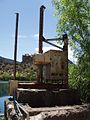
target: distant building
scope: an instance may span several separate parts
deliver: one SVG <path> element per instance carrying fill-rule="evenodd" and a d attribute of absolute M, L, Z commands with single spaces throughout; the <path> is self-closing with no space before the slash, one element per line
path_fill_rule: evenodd
<path fill-rule="evenodd" d="M 24 54 L 26 55 L 22 55 L 22 63 L 28 64 L 28 63 L 32 64 L 32 56 L 28 55 L 30 54 Z"/>

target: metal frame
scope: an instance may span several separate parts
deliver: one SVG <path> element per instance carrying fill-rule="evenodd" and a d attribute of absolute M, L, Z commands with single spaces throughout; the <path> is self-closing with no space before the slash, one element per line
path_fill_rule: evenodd
<path fill-rule="evenodd" d="M 42 5 L 40 8 L 40 18 L 39 22 L 40 20 L 39 27 L 39 53 L 41 53 L 42 55 L 43 51 L 43 42 L 44 42 L 58 48 L 63 51 L 66 51 L 66 56 L 67 62 L 66 65 L 67 63 L 66 74 L 65 80 L 67 88 L 68 86 L 68 39 L 67 34 L 64 34 L 62 38 L 58 38 L 46 39 L 45 38 L 43 35 L 43 22 L 44 10 L 46 7 Z M 41 82 L 42 84 L 43 80 L 43 65 L 39 65 L 38 69 L 39 67 L 39 78 L 37 82 Z M 61 47 L 54 44 L 48 41 L 56 41 L 57 40 L 63 40 L 64 44 L 64 45 L 62 49 Z"/>
<path fill-rule="evenodd" d="M 66 53 L 67 57 L 67 62 L 66 65 L 67 63 L 66 75 L 66 79 L 65 77 L 66 81 L 66 85 L 68 88 L 68 41 L 67 34 L 64 34 L 62 38 L 55 38 L 49 39 L 45 39 L 43 35 L 43 18 L 44 14 L 45 6 L 42 5 L 40 8 L 40 13 L 39 28 L 39 53 L 41 53 L 42 55 L 43 51 L 43 42 L 44 42 L 58 48 L 62 50 L 62 51 L 66 51 L 67 55 Z M 19 17 L 19 13 L 16 13 L 16 21 L 15 36 L 15 40 L 14 55 L 14 80 L 16 80 L 16 66 L 17 52 L 17 46 L 18 32 L 18 25 Z M 43 83 L 43 65 L 41 65 L 43 64 L 39 65 L 39 72 L 40 70 L 39 79 L 36 81 L 39 83 Z M 49 41 L 52 41 L 59 40 L 59 39 L 64 41 L 64 45 L 62 49 L 61 47 L 54 44 Z"/>

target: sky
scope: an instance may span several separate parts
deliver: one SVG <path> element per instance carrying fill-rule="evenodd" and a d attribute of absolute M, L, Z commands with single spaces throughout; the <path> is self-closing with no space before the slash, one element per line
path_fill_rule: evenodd
<path fill-rule="evenodd" d="M 52 0 L 0 0 L 0 56 L 12 59 L 15 57 L 13 57 L 14 49 L 14 45 L 15 37 L 14 39 L 15 33 L 15 27 L 16 17 L 15 13 L 19 13 L 19 30 L 18 35 L 19 33 L 18 40 L 17 56 L 17 60 L 20 61 L 22 61 L 22 55 L 27 54 L 33 54 L 37 52 L 38 50 L 38 42 L 39 24 L 39 18 L 40 6 L 43 5 L 47 8 L 45 9 L 44 14 L 44 30 L 43 30 L 45 38 L 54 38 L 57 36 L 56 29 L 56 25 L 58 20 L 57 19 L 54 15 L 55 9 L 53 3 L 52 5 Z M 51 49 L 55 49 L 53 47 L 46 44 L 44 44 L 43 47 L 44 51 Z M 73 61 L 73 54 L 69 47 L 69 59 Z"/>

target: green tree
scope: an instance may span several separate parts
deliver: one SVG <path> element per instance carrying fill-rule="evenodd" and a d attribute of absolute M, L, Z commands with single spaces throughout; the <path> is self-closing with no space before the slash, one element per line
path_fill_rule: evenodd
<path fill-rule="evenodd" d="M 78 64 L 76 65 L 73 64 L 69 65 L 69 87 L 71 88 L 78 89 L 79 92 L 81 97 L 82 101 L 86 102 L 90 102 L 90 78 L 89 80 L 83 75 L 82 74 L 80 68 L 79 69 Z"/>
<path fill-rule="evenodd" d="M 90 97 L 90 87 L 86 87 L 90 84 L 90 0 L 53 0 L 53 2 L 55 6 L 56 11 L 55 14 L 58 19 L 57 28 L 57 32 L 59 37 L 60 35 L 60 38 L 63 33 L 67 33 L 68 35 L 69 41 L 69 45 L 71 45 L 75 52 L 75 54 L 77 58 L 77 65 L 72 66 L 74 65 L 69 66 L 69 83 L 70 87 L 76 88 L 80 90 L 82 98 L 86 101 L 88 101 Z"/>
<path fill-rule="evenodd" d="M 56 10 L 55 16 L 56 15 L 58 19 L 57 29 L 58 35 L 59 36 L 63 34 L 63 32 L 67 32 L 69 37 L 69 42 L 71 46 L 75 46 L 74 49 L 77 54 L 76 54 L 78 57 L 78 64 L 81 64 L 80 67 L 81 70 L 84 70 L 84 73 L 88 72 L 88 78 L 90 78 L 90 73 L 89 75 L 90 67 L 90 46 L 89 48 L 90 44 L 90 0 L 53 0 Z"/>
<path fill-rule="evenodd" d="M 80 51 L 80 52 L 84 50 L 87 52 L 88 51 L 90 51 L 90 46 L 89 48 L 90 42 L 90 0 L 53 0 L 56 10 L 55 16 L 56 15 L 58 19 L 57 30 L 59 36 L 63 34 L 65 32 L 67 32 L 70 40 L 71 40 L 70 43 L 74 42 L 73 43 L 78 47 L 75 48 L 77 48 L 76 50 Z M 89 49 L 86 49 L 86 45 L 87 47 Z"/>

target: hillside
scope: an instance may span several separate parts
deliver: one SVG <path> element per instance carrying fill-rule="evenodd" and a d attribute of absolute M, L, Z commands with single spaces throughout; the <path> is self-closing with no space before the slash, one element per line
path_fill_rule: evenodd
<path fill-rule="evenodd" d="M 32 60 L 31 56 L 26 56 L 26 59 L 23 59 L 22 62 L 18 62 L 17 60 L 16 71 L 17 71 L 16 74 L 18 80 L 35 80 L 37 76 L 37 70 L 38 70 L 37 66 L 36 66 L 32 64 Z M 13 79 L 13 75 L 14 65 L 13 66 L 14 61 L 11 59 L 5 58 L 0 56 L 0 80 L 6 80 Z M 69 59 L 68 62 L 69 64 L 73 64 Z"/>
<path fill-rule="evenodd" d="M 0 63 L 13 64 L 13 60 L 8 58 L 3 58 L 5 57 L 0 56 Z M 20 62 L 17 61 L 18 65 Z"/>
<path fill-rule="evenodd" d="M 11 59 L 5 58 L 0 56 L 0 80 L 6 80 L 13 79 L 13 67 L 14 69 L 13 60 Z M 17 61 L 16 69 L 17 73 L 16 71 L 17 80 L 18 79 L 22 80 L 21 79 L 26 80 L 30 80 L 33 78 L 31 78 L 34 73 L 33 65 L 32 65 L 29 63 L 27 64 L 20 62 Z"/>

